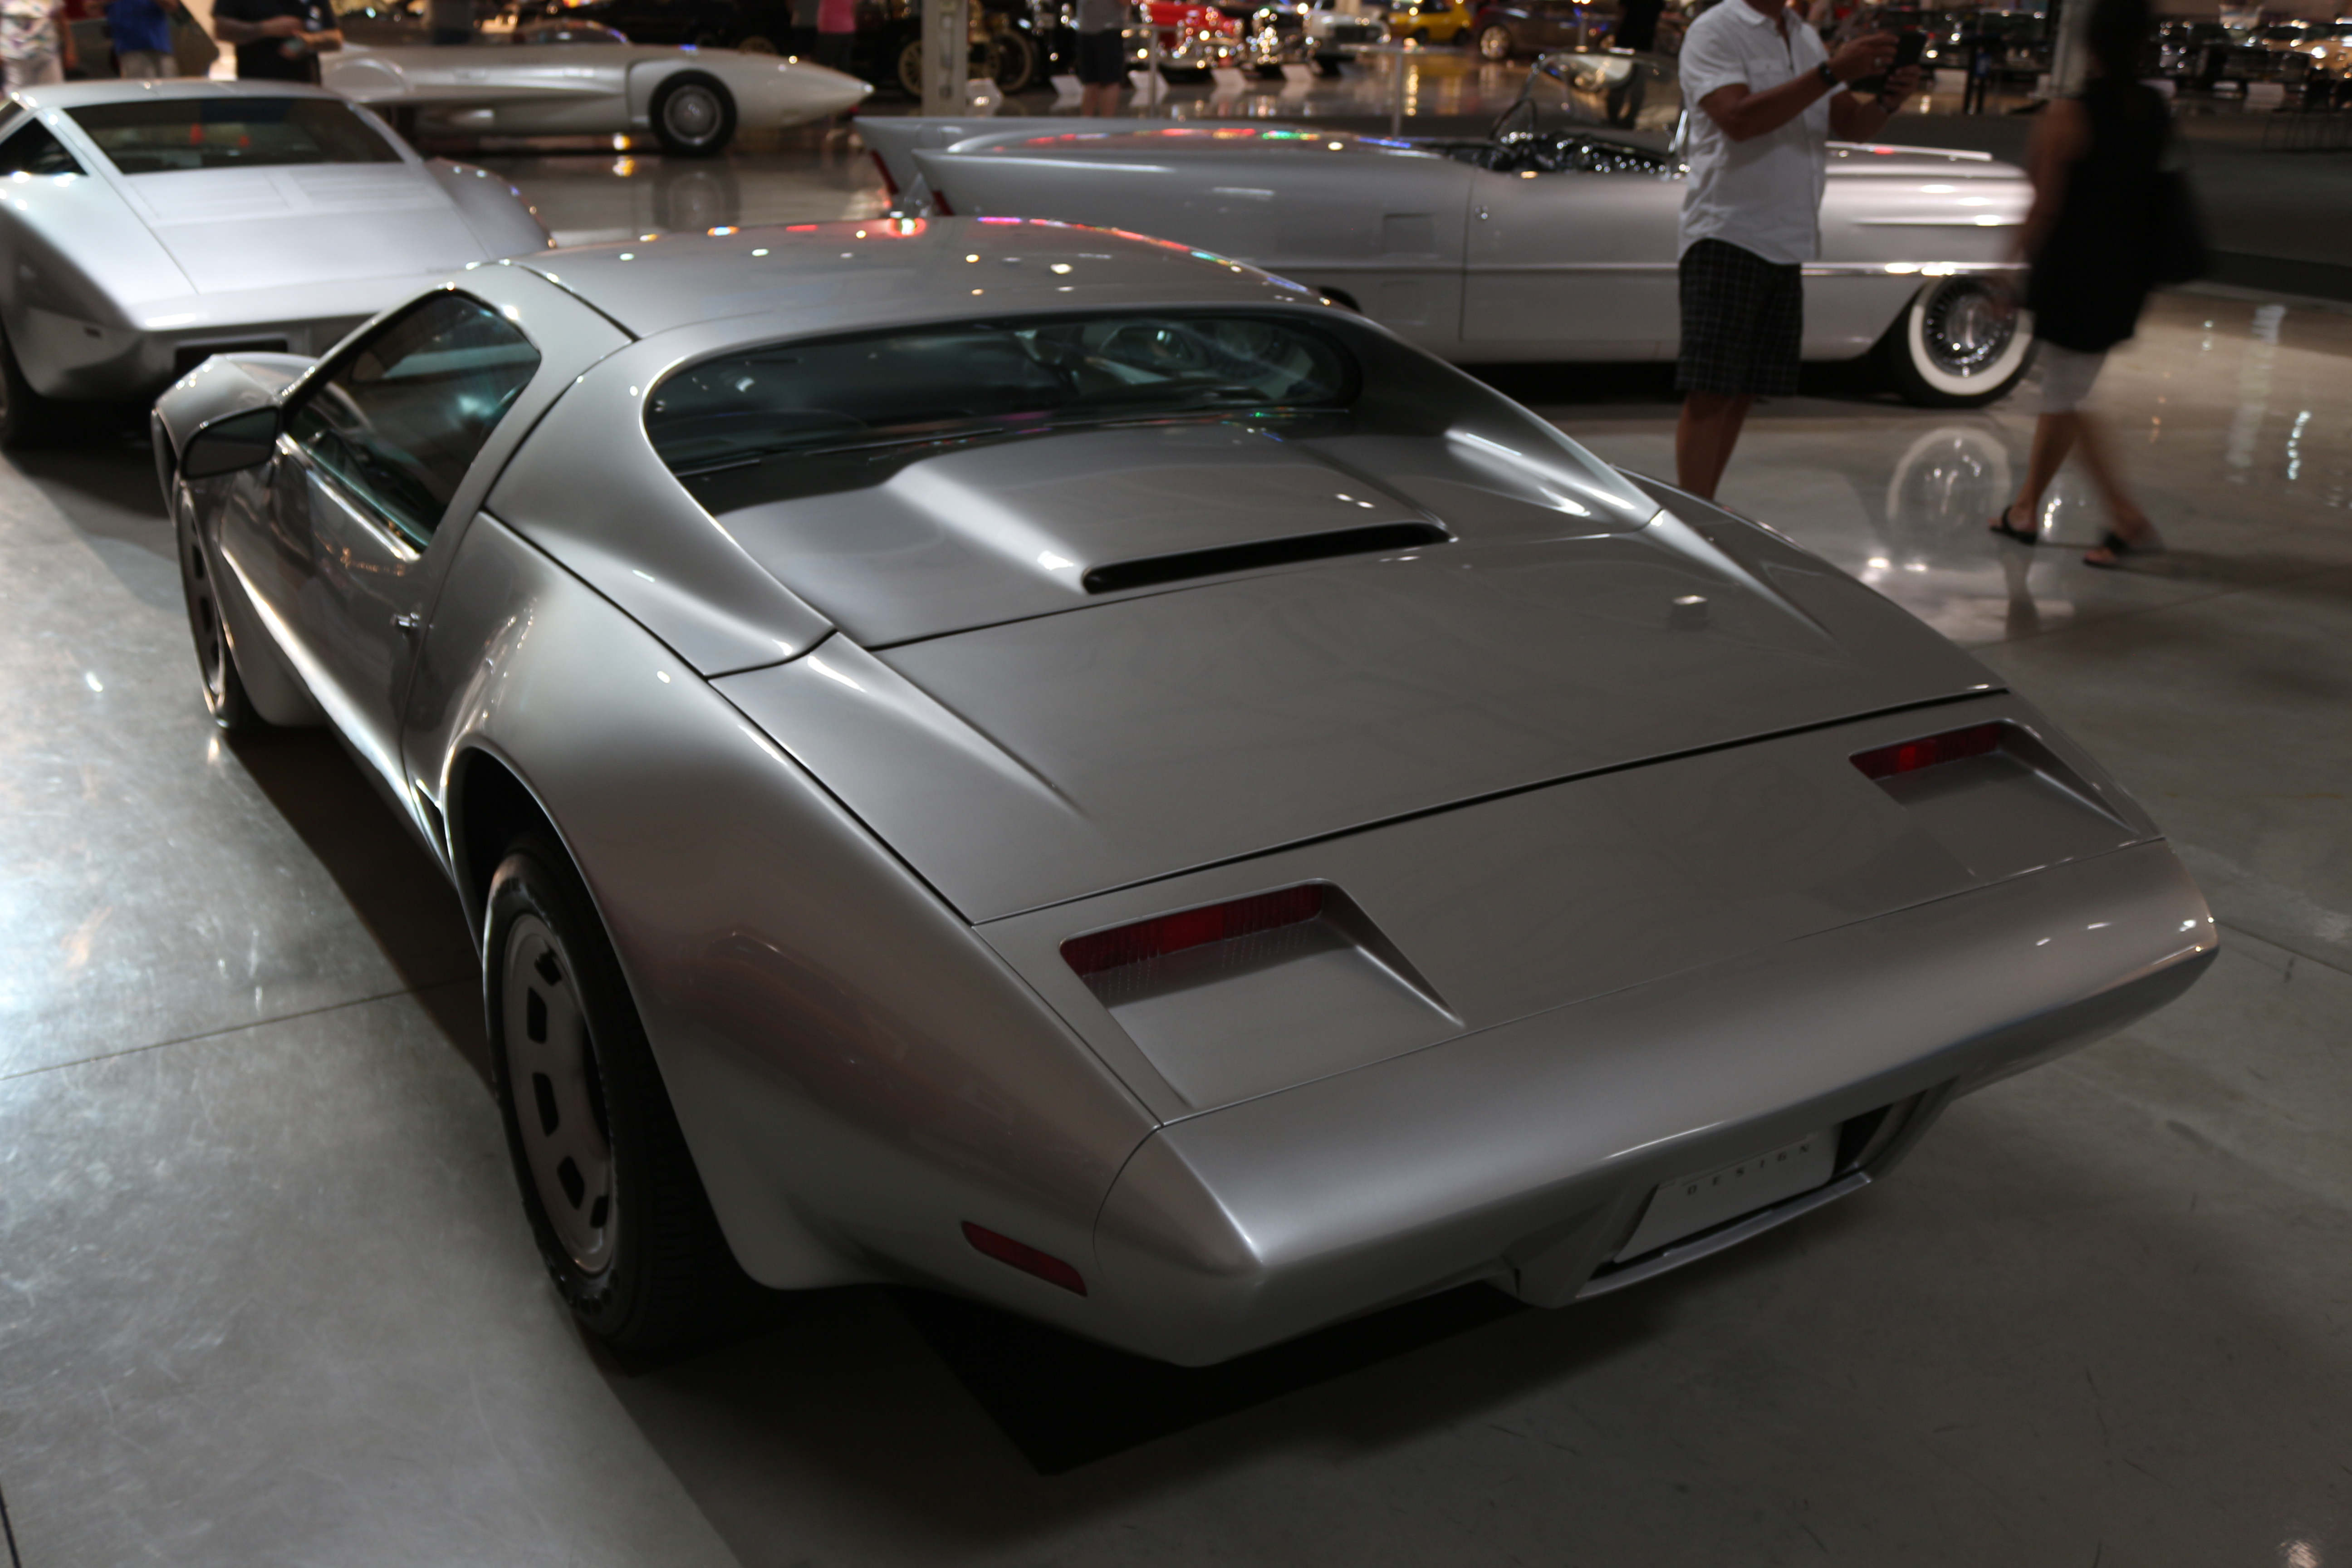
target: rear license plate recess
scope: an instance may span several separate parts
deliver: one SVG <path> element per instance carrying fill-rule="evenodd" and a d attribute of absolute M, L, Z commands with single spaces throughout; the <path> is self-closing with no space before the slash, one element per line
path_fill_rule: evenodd
<path fill-rule="evenodd" d="M 1838 1137 L 1833 1127 L 1737 1162 L 1663 1184 L 1654 1190 L 1636 1228 L 1611 1260 L 1620 1263 L 1823 1185 L 1833 1173 Z"/>

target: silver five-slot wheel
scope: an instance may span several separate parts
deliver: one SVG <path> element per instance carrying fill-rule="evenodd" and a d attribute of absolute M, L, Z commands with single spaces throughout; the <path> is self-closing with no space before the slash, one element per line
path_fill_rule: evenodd
<path fill-rule="evenodd" d="M 505 942 L 502 1030 L 516 1098 L 519 1139 L 539 1203 L 570 1260 L 586 1275 L 603 1271 L 613 1257 L 619 1212 L 613 1188 L 613 1159 L 585 1016 L 568 963 L 552 931 L 538 916 L 526 914 L 510 924 Z"/>
<path fill-rule="evenodd" d="M 240 679 L 220 602 L 214 565 L 195 527 L 194 505 L 184 485 L 177 485 L 175 500 L 177 547 L 185 603 L 205 706 L 215 724 L 225 732 L 238 735 L 260 728 L 264 722 L 253 707 Z"/>
<path fill-rule="evenodd" d="M 558 842 L 534 830 L 515 839 L 490 879 L 486 910 L 485 984 L 494 1080 L 525 1214 L 551 1277 L 583 1327 L 624 1351 L 657 1351 L 702 1339 L 766 1297 L 740 1270 L 721 1232 L 678 1124 L 625 977 L 584 883 Z"/>

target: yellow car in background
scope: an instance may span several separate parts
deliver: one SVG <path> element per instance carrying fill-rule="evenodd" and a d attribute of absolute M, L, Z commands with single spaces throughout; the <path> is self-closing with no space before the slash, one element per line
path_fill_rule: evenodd
<path fill-rule="evenodd" d="M 1391 38 L 1435 45 L 1448 45 L 1459 42 L 1474 20 L 1474 8 L 1461 0 L 1402 0 L 1390 8 L 1389 31 Z"/>

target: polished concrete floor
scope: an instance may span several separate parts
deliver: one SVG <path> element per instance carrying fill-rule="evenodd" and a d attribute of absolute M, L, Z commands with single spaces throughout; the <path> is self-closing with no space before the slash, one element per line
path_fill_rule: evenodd
<path fill-rule="evenodd" d="M 472 957 L 457 907 L 332 742 L 314 731 L 225 747 L 201 718 L 168 535 L 143 453 L 130 436 L 0 464 L 0 1500 L 24 1568 L 291 1564 L 2325 1564 L 2352 1562 L 2352 316 L 2302 301 L 2206 291 L 2165 297 L 2099 390 L 2170 552 L 2116 574 L 2078 563 L 2101 519 L 2070 474 L 2032 551 L 1982 531 L 2022 461 L 2031 395 L 1979 414 L 1918 412 L 1838 375 L 1759 411 L 1724 494 L 1960 638 L 2092 747 L 2174 833 L 2227 931 L 2221 963 L 2184 1001 L 2120 1037 L 1959 1104 L 1895 1182 L 1728 1255 L 1580 1310 L 1498 1311 L 1476 1300 L 1265 1358 L 1216 1378 L 1162 1377 L 877 1289 L 790 1303 L 762 1332 L 670 1365 L 621 1368 L 574 1334 L 531 1255 L 484 1086 Z M 713 180 L 606 153 L 503 161 L 563 224 L 589 232 L 705 220 Z M 1667 470 L 1673 408 L 1655 373 L 1547 365 L 1496 377 L 1612 460 Z M 873 195 L 848 148 L 737 159 L 728 220 L 851 210 Z"/>

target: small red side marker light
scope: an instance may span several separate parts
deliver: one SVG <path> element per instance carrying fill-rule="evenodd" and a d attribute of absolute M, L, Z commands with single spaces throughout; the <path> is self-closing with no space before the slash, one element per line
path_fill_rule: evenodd
<path fill-rule="evenodd" d="M 1855 766 L 1872 779 L 1882 779 L 1951 762 L 1989 754 L 2002 749 L 2008 725 L 2000 722 L 1980 724 L 1856 753 L 1851 758 Z"/>
<path fill-rule="evenodd" d="M 1065 1261 L 967 1220 L 961 1226 L 971 1246 L 982 1254 L 1084 1297 L 1088 1293 L 1080 1272 Z"/>
<path fill-rule="evenodd" d="M 1163 916 L 1068 940 L 1060 948 L 1066 963 L 1082 976 L 1226 940 L 1309 921 L 1319 916 L 1323 904 L 1323 886 L 1309 884 Z"/>

